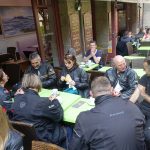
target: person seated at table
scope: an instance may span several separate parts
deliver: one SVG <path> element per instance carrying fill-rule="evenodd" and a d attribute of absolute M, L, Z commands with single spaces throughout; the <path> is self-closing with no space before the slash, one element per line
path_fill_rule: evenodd
<path fill-rule="evenodd" d="M 33 124 L 35 128 L 38 140 L 39 140 L 56 144 L 60 145 L 60 146 L 66 142 L 66 136 L 63 128 L 60 123 L 62 121 L 63 117 L 63 110 L 59 102 L 55 97 L 54 95 L 50 96 L 51 97 L 44 98 L 39 96 L 38 92 L 41 91 L 42 84 L 39 77 L 35 74 L 31 73 L 27 74 L 25 74 L 22 80 L 22 87 L 24 91 L 24 94 L 17 95 L 15 96 L 15 100 L 12 106 L 13 114 L 12 120 L 25 122 Z"/>
<path fill-rule="evenodd" d="M 109 80 L 113 88 L 113 96 L 119 96 L 123 98 L 124 100 L 128 100 L 135 90 L 137 86 L 138 82 L 138 78 L 136 72 L 132 69 L 126 65 L 125 58 L 120 55 L 118 55 L 113 58 L 113 67 L 106 71 L 106 76 Z"/>
<path fill-rule="evenodd" d="M 127 43 L 130 42 L 132 43 L 134 41 L 132 37 L 132 32 L 126 31 L 125 30 L 124 35 L 119 39 L 121 40 L 118 40 L 116 48 L 116 51 L 117 55 L 126 56 L 128 56 L 129 52 L 128 54 L 128 50 Z"/>
<path fill-rule="evenodd" d="M 5 112 L 1 106 L 0 107 L 0 150 L 23 150 L 23 142 L 21 134 L 12 128 L 13 127 L 9 124 L 7 116 Z"/>
<path fill-rule="evenodd" d="M 102 51 L 101 50 L 97 50 L 97 46 L 96 41 L 90 41 L 90 48 L 86 53 L 84 57 L 84 61 L 87 62 L 90 60 L 95 63 L 101 65 L 103 65 L 103 62 L 101 60 L 102 55 Z"/>
<path fill-rule="evenodd" d="M 139 97 L 139 95 L 141 95 L 143 99 L 143 101 L 138 104 L 139 107 L 145 116 L 146 120 L 145 130 L 145 134 L 146 142 L 148 149 L 150 149 L 150 58 L 146 58 L 144 61 L 143 66 L 146 73 L 147 74 L 143 75 L 139 81 L 138 87 L 137 88 L 131 97 L 130 100 L 131 101 L 134 103 L 136 103 Z"/>
<path fill-rule="evenodd" d="M 36 52 L 34 52 L 30 54 L 29 59 L 31 63 L 31 64 L 27 69 L 25 72 L 26 73 L 33 73 L 39 76 L 42 83 L 42 87 L 44 88 L 48 88 L 48 89 L 56 87 L 56 75 L 53 68 L 50 63 L 45 62 L 41 62 L 41 58 L 39 54 Z"/>
<path fill-rule="evenodd" d="M 147 27 L 146 32 L 143 37 L 142 40 L 150 40 L 150 28 L 148 28 Z"/>
<path fill-rule="evenodd" d="M 72 93 L 81 95 L 83 97 L 87 97 L 85 98 L 89 97 L 89 79 L 88 75 L 83 69 L 79 67 L 76 61 L 76 57 L 74 55 L 67 53 L 64 57 L 64 63 L 65 65 L 62 70 L 61 75 L 59 82 L 59 86 L 65 91 L 68 91 L 68 89 L 72 89 Z"/>
<path fill-rule="evenodd" d="M 109 80 L 105 77 L 101 77 L 103 76 L 97 78 L 92 82 L 91 87 L 91 93 L 95 99 L 95 107 L 92 109 L 87 111 L 81 112 L 77 118 L 76 123 L 74 129 L 73 136 L 69 146 L 69 150 L 91 150 L 89 149 L 98 150 L 146 150 L 144 139 L 144 133 L 143 129 L 145 121 L 144 116 L 141 112 L 136 105 L 128 101 L 128 102 L 123 101 L 121 97 L 113 97 L 111 91 L 112 93 L 112 88 Z"/>
<path fill-rule="evenodd" d="M 8 77 L 6 73 L 5 75 L 5 73 L 1 68 L 0 70 L 0 104 L 3 108 L 4 109 L 8 112 L 9 115 L 10 112 L 12 103 L 13 103 L 11 92 L 6 89 L 5 86 L 8 81 Z"/>

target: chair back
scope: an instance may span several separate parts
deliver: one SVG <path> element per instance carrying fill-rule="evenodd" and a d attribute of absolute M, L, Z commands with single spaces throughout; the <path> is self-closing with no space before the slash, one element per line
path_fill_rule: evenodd
<path fill-rule="evenodd" d="M 31 150 L 32 140 L 36 140 L 37 138 L 34 126 L 33 125 L 33 124 L 21 122 L 19 121 L 10 121 L 10 122 L 13 127 L 13 128 L 17 130 L 25 135 L 23 141 L 24 146 L 24 150 Z"/>
<path fill-rule="evenodd" d="M 17 60 L 16 51 L 16 47 L 7 47 L 7 53 L 10 54 L 12 59 Z"/>
<path fill-rule="evenodd" d="M 108 54 L 107 53 L 103 53 L 101 59 L 102 62 L 104 66 L 106 65 L 107 61 Z"/>
<path fill-rule="evenodd" d="M 32 150 L 64 150 L 64 149 L 54 144 L 44 142 L 40 141 L 32 141 Z"/>
<path fill-rule="evenodd" d="M 131 42 L 128 42 L 126 43 L 128 51 L 128 55 L 132 55 L 133 53 L 133 47 Z"/>

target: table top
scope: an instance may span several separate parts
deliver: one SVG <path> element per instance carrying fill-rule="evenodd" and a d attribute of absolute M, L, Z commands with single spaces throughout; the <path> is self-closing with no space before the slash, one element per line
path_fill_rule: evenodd
<path fill-rule="evenodd" d="M 68 107 L 82 97 L 79 95 L 72 94 L 64 92 L 60 92 L 59 90 L 59 95 L 61 99 L 62 103 L 61 102 L 62 107 L 64 110 L 65 111 Z M 41 89 L 43 90 L 38 94 L 42 97 L 49 97 L 51 94 L 52 90 L 45 89 Z"/>
<path fill-rule="evenodd" d="M 99 66 L 99 64 L 93 64 L 88 67 L 83 67 L 83 70 L 88 71 L 89 71 Z"/>
<path fill-rule="evenodd" d="M 124 56 L 125 59 L 132 60 L 141 59 L 145 59 L 147 57 L 141 56 Z"/>
<path fill-rule="evenodd" d="M 150 46 L 142 46 L 137 49 L 138 50 L 145 51 L 149 51 L 150 50 Z"/>
<path fill-rule="evenodd" d="M 109 69 L 113 67 L 110 66 L 105 66 L 101 68 L 97 71 L 104 73 Z"/>
<path fill-rule="evenodd" d="M 21 59 L 16 61 L 12 60 L 6 61 L 0 64 L 6 64 L 4 65 L 9 64 L 19 64 L 28 62 L 30 61 L 25 59 Z"/>
<path fill-rule="evenodd" d="M 75 123 L 76 121 L 76 119 L 80 112 L 86 111 L 91 109 L 95 106 L 93 105 L 91 105 L 87 102 L 85 102 L 89 100 L 88 99 L 82 98 L 79 99 L 68 108 L 64 113 L 64 121 L 72 123 Z"/>
<path fill-rule="evenodd" d="M 140 79 L 145 73 L 146 72 L 142 69 L 133 69 L 137 74 Z"/>

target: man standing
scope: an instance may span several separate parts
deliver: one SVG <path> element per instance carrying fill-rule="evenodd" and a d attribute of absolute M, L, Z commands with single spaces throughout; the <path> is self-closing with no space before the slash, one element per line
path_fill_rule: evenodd
<path fill-rule="evenodd" d="M 137 107 L 137 106 L 130 102 L 123 101 L 121 97 L 112 97 L 111 92 L 112 88 L 109 81 L 106 77 L 99 77 L 94 80 L 91 85 L 91 89 L 93 96 L 95 99 L 95 108 L 91 109 L 91 110 L 80 113 L 76 121 L 76 125 L 75 126 L 72 140 L 70 144 L 70 150 L 90 150 L 88 149 L 97 150 L 144 150 L 146 149 L 144 141 L 144 135 L 143 131 L 144 121 L 144 116 Z"/>
<path fill-rule="evenodd" d="M 138 80 L 137 75 L 134 70 L 126 66 L 126 64 L 125 59 L 120 55 L 118 55 L 113 58 L 113 63 L 114 67 L 106 71 L 106 76 L 109 80 L 113 89 L 113 95 L 116 96 L 120 96 L 124 99 L 129 99 L 131 95 L 132 95 L 135 90 L 137 86 Z"/>
<path fill-rule="evenodd" d="M 88 60 L 90 60 L 95 63 L 98 64 L 99 64 L 102 62 L 100 61 L 102 56 L 102 51 L 101 50 L 97 50 L 97 46 L 95 41 L 91 41 L 90 44 L 90 48 L 86 53 L 84 57 L 84 59 L 87 63 Z"/>
<path fill-rule="evenodd" d="M 46 63 L 42 63 L 41 60 L 41 59 L 38 53 L 37 52 L 33 52 L 35 53 L 30 54 L 29 59 L 31 63 L 31 66 L 29 66 L 25 73 L 33 73 L 39 76 L 41 80 L 42 84 L 42 87 L 45 88 L 51 88 L 55 87 L 56 83 L 56 76 L 53 68 L 50 64 L 45 62 Z"/>

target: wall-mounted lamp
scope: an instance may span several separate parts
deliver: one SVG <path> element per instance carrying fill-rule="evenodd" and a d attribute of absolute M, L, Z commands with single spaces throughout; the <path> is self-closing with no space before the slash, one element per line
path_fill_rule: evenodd
<path fill-rule="evenodd" d="M 76 11 L 80 11 L 81 9 L 81 1 L 79 0 L 75 0 L 75 9 Z"/>

